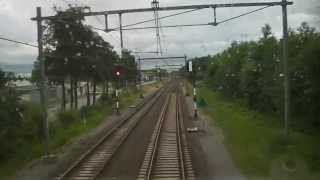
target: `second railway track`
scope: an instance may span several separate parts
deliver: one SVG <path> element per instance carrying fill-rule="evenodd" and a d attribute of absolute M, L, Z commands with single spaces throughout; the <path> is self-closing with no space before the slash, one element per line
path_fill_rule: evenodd
<path fill-rule="evenodd" d="M 90 149 L 84 154 L 69 168 L 62 174 L 54 179 L 61 180 L 65 179 L 80 180 L 92 180 L 97 178 L 106 165 L 111 159 L 120 146 L 128 136 L 138 123 L 142 116 L 144 116 L 148 111 L 160 97 L 164 95 L 168 88 L 168 87 L 161 90 L 153 96 L 148 99 L 143 103 L 139 105 L 135 111 L 127 116 L 116 124 L 115 124 L 113 128 Z M 145 106 L 149 106 L 143 112 L 139 118 L 131 119 L 134 116 Z"/>

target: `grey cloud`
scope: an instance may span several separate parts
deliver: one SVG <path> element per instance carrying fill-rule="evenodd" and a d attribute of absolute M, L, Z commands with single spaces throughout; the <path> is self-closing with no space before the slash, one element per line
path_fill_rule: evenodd
<path fill-rule="evenodd" d="M 222 24 L 217 27 L 200 27 L 167 29 L 163 29 L 165 37 L 163 43 L 166 48 L 165 55 L 181 55 L 186 54 L 191 57 L 212 54 L 222 51 L 225 48 L 234 40 L 253 40 L 261 37 L 261 27 L 266 23 L 270 24 L 275 35 L 280 38 L 282 30 L 281 7 L 272 7 L 255 14 L 243 17 L 237 20 Z M 53 15 L 52 5 L 56 5 L 66 8 L 67 4 L 61 0 L 0 0 L 0 21 L 2 25 L 0 29 L 0 35 L 10 38 L 16 39 L 34 44 L 36 43 L 36 24 L 29 19 L 35 15 L 35 10 L 36 6 L 41 6 L 44 15 Z M 289 26 L 295 29 L 304 21 L 306 21 L 319 29 L 320 25 L 319 11 L 320 7 L 320 0 L 294 0 L 295 5 L 289 7 L 288 11 L 289 15 Z M 77 2 L 81 5 L 89 5 L 93 11 L 111 10 L 116 9 L 131 8 L 150 7 L 150 0 L 64 0 L 68 2 Z M 37 55 L 36 49 L 28 48 L 6 42 L 0 41 L 0 62 L 25 62 L 32 63 Z M 124 38 L 125 47 L 132 50 L 154 51 L 156 46 L 155 41 L 155 30 L 140 30 L 138 31 L 124 31 Z M 213 11 L 209 9 L 176 17 L 166 19 L 161 21 L 163 25 L 181 24 L 202 23 L 207 23 L 213 20 Z M 246 2 L 255 2 L 256 0 L 160 0 L 160 6 L 166 6 L 196 4 L 221 3 Z M 218 9 L 218 20 L 222 20 L 256 8 L 231 8 L 229 9 Z M 123 20 L 124 24 L 128 24 L 147 19 L 153 19 L 152 13 L 142 13 L 138 14 L 123 15 Z M 118 31 L 107 34 L 100 32 L 101 35 L 114 46 L 117 51 L 120 51 L 119 35 Z M 104 21 L 103 17 L 94 18 L 87 18 L 86 23 L 97 27 L 104 28 Z M 109 16 L 110 27 L 116 27 L 119 25 L 117 16 Z M 161 12 L 161 16 L 173 13 L 174 12 Z M 262 2 L 275 0 L 258 0 Z M 149 22 L 148 26 L 154 24 Z M 152 56 L 150 55 L 141 55 L 144 56 Z"/>

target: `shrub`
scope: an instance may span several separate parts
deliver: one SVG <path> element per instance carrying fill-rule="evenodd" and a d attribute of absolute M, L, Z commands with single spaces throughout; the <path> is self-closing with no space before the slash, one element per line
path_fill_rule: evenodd
<path fill-rule="evenodd" d="M 68 111 L 64 111 L 60 113 L 59 113 L 58 117 L 59 123 L 60 121 L 61 126 L 66 127 L 68 127 L 75 122 L 80 120 L 80 116 L 78 112 L 74 110 L 70 110 Z"/>
<path fill-rule="evenodd" d="M 43 120 L 42 115 L 41 108 L 39 105 L 31 103 L 26 103 L 25 105 L 24 103 L 25 109 L 23 114 L 23 118 L 24 117 L 22 122 L 23 124 L 23 138 L 26 140 L 34 142 L 36 141 L 40 141 L 40 138 L 42 134 L 43 124 Z"/>

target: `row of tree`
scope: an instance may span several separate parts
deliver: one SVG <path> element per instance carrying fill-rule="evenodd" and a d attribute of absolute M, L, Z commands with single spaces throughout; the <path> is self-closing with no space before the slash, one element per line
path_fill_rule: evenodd
<path fill-rule="evenodd" d="M 107 42 L 96 32 L 92 30 L 90 26 L 83 24 L 84 19 L 83 15 L 85 8 L 81 7 L 70 7 L 69 9 L 62 11 L 55 8 L 56 14 L 55 18 L 51 19 L 46 22 L 46 27 L 44 39 L 45 48 L 44 51 L 46 74 L 48 76 L 50 84 L 57 84 L 62 86 L 62 107 L 65 108 L 66 104 L 66 83 L 70 84 L 70 106 L 76 108 L 78 105 L 78 90 L 79 82 L 86 82 L 87 105 L 95 104 L 96 100 L 97 83 L 103 85 L 103 89 L 104 93 L 108 94 L 109 85 L 112 81 L 114 85 L 118 80 L 114 75 L 114 70 L 115 66 L 121 66 L 125 75 L 121 75 L 121 81 L 130 81 L 135 82 L 137 78 L 137 67 L 134 56 L 131 55 L 129 51 L 122 51 L 122 58 L 120 58 L 111 45 Z M 34 82 L 38 82 L 39 78 L 39 61 L 36 61 L 35 64 L 32 78 Z M 93 88 L 91 93 L 89 89 L 91 84 Z M 92 102 L 90 102 L 90 96 L 92 95 Z"/>
<path fill-rule="evenodd" d="M 213 56 L 209 56 L 195 59 L 195 71 L 198 71 L 197 78 L 201 79 L 205 78 L 208 85 L 215 91 L 219 91 L 227 97 L 243 99 L 253 109 L 263 112 L 281 115 L 283 112 L 283 96 L 284 98 L 283 84 L 284 78 L 281 51 L 282 43 L 272 34 L 270 25 L 265 25 L 262 29 L 262 36 L 258 41 L 242 42 L 233 42 L 230 47 L 220 53 Z M 320 33 L 306 23 L 304 23 L 296 30 L 290 30 L 289 35 L 289 61 L 291 104 L 291 115 L 294 120 L 293 123 L 304 129 L 320 129 L 320 123 L 320 51 Z"/>

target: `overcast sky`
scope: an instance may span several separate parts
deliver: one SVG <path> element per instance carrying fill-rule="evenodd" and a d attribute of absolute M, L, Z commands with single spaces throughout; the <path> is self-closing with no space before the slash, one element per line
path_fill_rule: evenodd
<path fill-rule="evenodd" d="M 255 40 L 261 37 L 261 27 L 267 23 L 271 25 L 273 33 L 280 38 L 282 34 L 282 23 L 281 6 L 276 7 L 271 7 L 264 10 L 215 27 L 208 26 L 202 27 L 190 27 L 163 29 L 161 38 L 164 52 L 164 56 L 176 56 L 187 55 L 188 57 L 203 56 L 220 52 L 227 47 L 233 41 Z M 41 6 L 43 15 L 53 15 L 52 7 L 55 5 L 66 9 L 68 3 L 74 3 L 90 6 L 92 11 L 97 11 L 121 9 L 150 7 L 151 0 L 0 0 L 0 36 L 35 44 L 37 36 L 36 32 L 36 23 L 29 19 L 35 15 L 37 6 Z M 320 0 L 293 0 L 295 5 L 288 7 L 288 19 L 290 27 L 295 29 L 304 21 L 320 30 Z M 13 64 L 32 64 L 37 56 L 37 49 L 0 40 L 0 63 Z M 124 32 L 124 47 L 130 50 L 143 51 L 156 51 L 156 44 L 155 29 L 152 30 L 142 30 L 128 31 Z M 213 9 L 206 9 L 183 15 L 161 20 L 161 25 L 203 23 L 213 22 Z M 160 6 L 169 6 L 199 4 L 231 3 L 236 2 L 265 2 L 271 0 L 160 0 Z M 217 20 L 219 21 L 258 8 L 226 8 L 217 10 Z M 153 18 L 153 13 L 141 13 L 137 14 L 123 14 L 123 24 L 127 24 L 148 19 Z M 119 50 L 120 43 L 118 32 L 112 32 L 108 34 L 99 32 L 102 36 L 114 46 L 116 50 Z M 100 28 L 104 28 L 104 21 L 103 17 L 95 18 L 91 17 L 86 19 L 85 23 Z M 109 23 L 110 28 L 119 26 L 118 20 L 118 16 L 110 16 Z M 164 16 L 175 12 L 160 12 L 160 16 Z M 153 26 L 152 22 L 144 26 Z"/>

